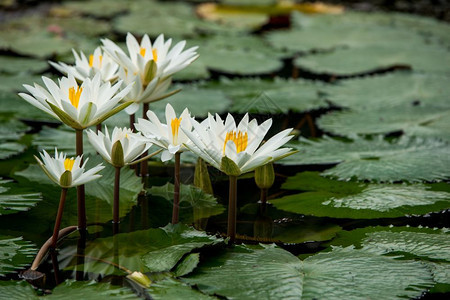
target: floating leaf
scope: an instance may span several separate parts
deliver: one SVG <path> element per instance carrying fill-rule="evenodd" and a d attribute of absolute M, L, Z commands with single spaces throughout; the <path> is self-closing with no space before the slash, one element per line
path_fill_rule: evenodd
<path fill-rule="evenodd" d="M 74 156 L 76 152 L 75 146 L 76 136 L 75 130 L 66 126 L 62 126 L 57 128 L 44 127 L 35 137 L 32 142 L 33 146 L 37 146 L 39 150 L 43 149 L 50 153 L 54 152 L 55 147 L 57 147 L 59 151 L 63 152 L 70 156 Z M 85 155 L 90 154 L 95 154 L 96 152 L 89 142 L 86 134 L 83 134 L 83 151 Z"/>
<path fill-rule="evenodd" d="M 358 78 L 354 78 L 340 81 L 333 85 L 328 85 L 321 89 L 327 94 L 326 98 L 338 106 L 345 107 L 360 111 L 364 110 L 382 108 L 387 108 L 404 104 L 417 105 L 428 105 L 442 107 L 449 107 L 447 99 L 450 92 L 448 84 L 450 77 L 446 75 L 426 74 L 406 72 L 395 72 L 388 74 Z M 398 117 L 403 116 L 399 113 Z"/>
<path fill-rule="evenodd" d="M 319 253 L 304 260 L 304 282 L 303 299 L 318 299 L 324 296 L 334 299 L 365 299 L 370 298 L 374 295 L 381 299 L 391 299 L 416 298 L 433 285 L 432 275 L 424 264 L 414 261 L 404 261 L 371 253 L 366 251 L 349 248 L 334 248 L 330 253 Z"/>
<path fill-rule="evenodd" d="M 321 177 L 315 172 L 304 172 L 288 178 L 283 188 L 302 190 L 306 192 L 286 196 L 269 201 L 279 209 L 300 214 L 326 217 L 367 219 L 378 218 L 392 218 L 415 214 L 424 214 L 434 211 L 439 211 L 450 207 L 450 193 L 439 191 L 432 191 L 429 186 L 418 184 L 413 185 L 387 184 L 367 184 L 352 182 L 340 182 Z"/>
<path fill-rule="evenodd" d="M 0 113 L 4 113 L 8 115 L 14 115 L 17 119 L 24 120 L 36 120 L 57 123 L 56 119 L 48 114 L 37 108 L 31 105 L 20 97 L 15 92 L 7 91 L 0 90 Z"/>
<path fill-rule="evenodd" d="M 274 80 L 248 79 L 238 79 L 230 80 L 222 78 L 219 83 L 206 84 L 206 88 L 220 90 L 233 100 L 232 110 L 241 113 L 249 112 L 258 113 L 286 113 L 290 110 L 296 112 L 303 112 L 323 108 L 327 108 L 328 104 L 323 96 L 319 91 L 324 85 L 302 80 L 285 80 L 278 78 Z"/>
<path fill-rule="evenodd" d="M 288 252 L 272 246 L 267 246 L 261 250 L 239 246 L 217 257 L 209 258 L 199 266 L 194 274 L 182 280 L 190 284 L 196 284 L 200 290 L 206 293 L 219 295 L 230 298 L 260 299 L 264 298 L 303 299 L 321 299 L 325 295 L 334 299 L 363 299 L 374 296 L 389 299 L 412 298 L 420 296 L 425 290 L 433 285 L 432 275 L 425 265 L 414 261 L 402 261 L 361 250 L 356 250 L 350 247 L 346 248 L 336 248 L 331 252 L 317 254 L 306 259 L 302 262 Z"/>
<path fill-rule="evenodd" d="M 84 14 L 87 15 L 106 18 L 110 18 L 123 12 L 127 10 L 130 4 L 127 0 L 113 0 L 115 1 L 107 0 L 97 0 L 95 1 L 75 1 L 67 2 L 63 3 L 61 7 L 68 10 L 72 13 Z"/>
<path fill-rule="evenodd" d="M 27 58 L 23 58 L 11 56 L 5 56 L 1 55 L 0 58 L 0 71 L 4 71 L 4 72 L 17 74 L 18 73 L 26 72 L 39 73 L 47 69 L 50 66 L 45 61 Z"/>
<path fill-rule="evenodd" d="M 180 191 L 180 209 L 183 216 L 186 209 L 192 210 L 193 218 L 194 222 L 211 216 L 221 214 L 225 209 L 223 206 L 217 203 L 217 199 L 212 195 L 206 193 L 202 190 L 192 185 L 187 185 L 181 184 Z M 159 196 L 171 202 L 174 200 L 173 191 L 174 187 L 172 183 L 167 183 L 162 186 L 154 186 L 149 189 L 150 193 L 155 196 Z"/>
<path fill-rule="evenodd" d="M 198 253 L 192 253 L 188 255 L 177 265 L 177 266 L 175 270 L 175 274 L 178 278 L 179 277 L 186 275 L 192 272 L 197 266 L 200 260 L 200 254 Z"/>
<path fill-rule="evenodd" d="M 284 159 L 279 163 L 290 165 L 321 164 L 339 164 L 324 172 L 323 175 L 336 177 L 340 180 L 349 180 L 355 177 L 361 180 L 378 181 L 398 181 L 402 180 L 411 182 L 424 181 L 440 181 L 450 177 L 450 172 L 447 167 L 450 163 L 450 150 L 446 143 L 435 140 L 427 140 L 416 138 L 403 137 L 390 143 L 386 141 L 380 136 L 371 140 L 355 137 L 353 142 L 345 142 L 325 136 L 322 140 L 316 141 L 300 139 L 300 143 L 291 145 L 301 151 Z"/>
<path fill-rule="evenodd" d="M 423 43 L 423 45 L 418 45 L 414 44 L 401 47 L 389 46 L 378 46 L 370 45 L 362 47 L 352 48 L 340 48 L 328 53 L 304 56 L 298 58 L 293 61 L 296 67 L 304 69 L 314 73 L 322 73 L 343 76 L 367 73 L 373 71 L 380 69 L 386 69 L 398 66 L 407 66 L 415 70 L 431 72 L 449 72 L 448 66 L 441 61 L 450 61 L 450 51 L 438 45 L 430 45 Z"/>
<path fill-rule="evenodd" d="M 30 242 L 25 240 L 21 237 L 15 237 L 0 235 L 0 277 L 4 276 L 9 273 L 19 270 L 31 263 L 37 251 L 34 244 Z"/>
<path fill-rule="evenodd" d="M 33 85 L 34 82 L 41 82 L 41 77 L 36 75 L 32 75 L 27 73 L 17 73 L 19 74 L 12 75 L 8 75 L 0 74 L 0 91 L 11 92 L 24 91 L 23 84 L 25 84 Z M 25 102 L 26 101 L 22 99 L 18 100 L 20 99 L 16 100 Z"/>
<path fill-rule="evenodd" d="M 210 258 L 201 264 L 191 276 L 182 279 L 188 283 L 197 285 L 200 291 L 211 295 L 215 294 L 229 298 L 244 299 L 299 299 L 302 294 L 303 285 L 302 262 L 290 253 L 282 249 L 271 246 L 266 246 L 261 250 L 252 250 L 243 246 L 237 246 L 233 250 L 222 253 L 218 256 Z"/>
<path fill-rule="evenodd" d="M 203 294 L 197 290 L 192 288 L 188 285 L 174 279 L 166 279 L 152 284 L 147 290 L 151 297 L 151 299 L 159 300 L 172 299 L 189 299 L 208 300 L 217 299 L 217 298 Z"/>
<path fill-rule="evenodd" d="M 24 134 L 25 131 L 29 130 L 29 127 L 25 125 L 21 122 L 17 120 L 13 119 L 6 119 L 0 118 L 0 139 L 2 142 L 0 145 L 0 159 L 5 159 L 22 152 L 26 149 L 26 146 L 17 142 Z"/>
<path fill-rule="evenodd" d="M 214 245 L 222 242 L 222 240 L 215 237 L 181 224 L 173 225 L 169 224 L 166 227 L 118 234 L 112 237 L 101 238 L 89 243 L 86 248 L 86 253 L 85 270 L 89 272 L 104 274 L 122 274 L 124 273 L 106 261 L 112 263 L 116 261 L 114 253 L 115 245 L 121 245 L 118 249 L 118 260 L 120 265 L 130 270 L 144 272 L 158 272 L 171 270 L 185 254 L 208 245 Z"/>
<path fill-rule="evenodd" d="M 0 177 L 0 215 L 12 214 L 21 211 L 27 211 L 32 207 L 36 205 L 36 203 L 42 200 L 41 193 L 25 193 L 23 188 L 21 189 L 14 185 L 8 184 L 12 180 L 2 180 Z"/>
<path fill-rule="evenodd" d="M 440 121 L 441 126 L 432 130 L 432 136 L 437 137 L 450 137 L 450 122 L 447 121 L 450 117 L 450 107 L 444 108 L 425 106 L 412 106 L 409 104 L 399 106 L 359 111 L 342 111 L 329 113 L 321 117 L 317 122 L 319 128 L 325 131 L 336 135 L 345 136 L 352 136 L 358 134 L 364 135 L 377 134 L 384 134 L 402 131 L 406 131 L 412 127 L 420 127 L 422 135 L 427 135 L 426 127 L 430 124 L 435 124 Z"/>

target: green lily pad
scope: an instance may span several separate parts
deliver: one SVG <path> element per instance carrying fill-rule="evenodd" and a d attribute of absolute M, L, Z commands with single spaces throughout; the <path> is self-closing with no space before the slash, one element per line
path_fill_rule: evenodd
<path fill-rule="evenodd" d="M 320 177 L 317 172 L 304 172 L 288 178 L 282 188 L 301 190 L 306 192 L 286 196 L 269 201 L 279 209 L 296 213 L 323 217 L 367 219 L 380 218 L 393 218 L 408 215 L 418 215 L 450 208 L 450 193 L 430 190 L 430 187 L 420 184 L 411 185 L 389 184 L 368 184 L 352 182 L 340 182 Z"/>
<path fill-rule="evenodd" d="M 325 136 L 322 140 L 314 141 L 301 138 L 299 143 L 290 144 L 301 152 L 283 159 L 278 163 L 289 165 L 328 164 L 339 164 L 334 167 L 323 172 L 322 175 L 335 177 L 340 180 L 349 180 L 353 178 L 364 180 L 383 182 L 404 181 L 414 182 L 427 181 L 441 181 L 450 177 L 450 172 L 447 167 L 450 162 L 450 151 L 446 143 L 437 140 L 403 137 L 392 142 L 386 142 L 381 135 L 370 140 L 355 136 L 352 142 L 346 142 Z"/>
<path fill-rule="evenodd" d="M 149 272 L 156 272 L 169 271 L 187 254 L 194 250 L 209 245 L 214 245 L 222 242 L 222 240 L 215 237 L 181 224 L 173 225 L 169 224 L 166 227 L 118 234 L 112 237 L 101 238 L 89 243 L 86 248 L 86 259 L 84 267 L 86 271 L 105 275 L 108 274 L 123 274 L 124 272 L 118 269 L 108 262 L 115 262 L 114 247 L 114 242 L 121 246 L 118 249 L 118 260 L 120 265 L 132 271 Z"/>
<path fill-rule="evenodd" d="M 0 74 L 0 91 L 11 92 L 24 91 L 23 84 L 26 84 L 33 85 L 34 82 L 42 82 L 41 77 L 42 76 L 33 75 L 26 73 L 19 73 L 14 75 L 10 75 Z M 21 101 L 25 102 L 26 101 L 22 99 L 18 99 L 17 102 Z"/>
<path fill-rule="evenodd" d="M 439 45 L 431 45 L 423 43 L 423 45 L 409 44 L 405 44 L 403 47 L 370 45 L 368 46 L 352 48 L 339 48 L 331 52 L 299 57 L 294 60 L 294 65 L 299 68 L 307 70 L 314 73 L 322 73 L 343 76 L 367 73 L 379 69 L 386 69 L 398 66 L 407 66 L 417 71 L 438 72 L 449 72 L 449 67 L 442 61 L 450 61 L 450 51 Z"/>
<path fill-rule="evenodd" d="M 26 189 L 21 188 L 16 185 L 11 184 L 12 180 L 4 180 L 0 178 L 0 215 L 12 214 L 21 211 L 27 211 L 37 203 L 43 199 L 40 193 L 35 193 L 25 192 Z"/>
<path fill-rule="evenodd" d="M 217 203 L 217 199 L 212 195 L 206 193 L 202 190 L 192 185 L 187 185 L 181 184 L 180 191 L 180 208 L 182 215 L 185 214 L 184 210 L 192 211 L 190 215 L 192 214 L 192 221 L 195 222 L 201 219 L 220 214 L 226 209 L 223 206 Z M 167 183 L 162 186 L 154 186 L 149 189 L 150 193 L 155 196 L 159 196 L 171 202 L 173 201 L 173 191 L 174 187 L 172 183 Z"/>
<path fill-rule="evenodd" d="M 206 295 L 202 293 L 197 290 L 192 288 L 188 285 L 174 279 L 167 279 L 152 284 L 147 290 L 152 299 L 158 300 L 173 299 L 190 299 L 207 300 L 218 299 L 218 298 Z"/>
<path fill-rule="evenodd" d="M 200 254 L 198 253 L 192 253 L 188 255 L 177 265 L 177 266 L 174 273 L 178 277 L 184 276 L 190 273 L 196 268 L 200 261 Z"/>
<path fill-rule="evenodd" d="M 59 151 L 63 152 L 70 156 L 74 156 L 76 153 L 75 140 L 76 142 L 76 135 L 75 130 L 67 126 L 62 126 L 58 128 L 51 128 L 45 126 L 35 137 L 32 142 L 33 146 L 37 146 L 39 150 L 45 150 L 50 153 L 54 152 L 55 147 L 57 147 Z M 83 137 L 83 151 L 85 155 L 90 154 L 95 154 L 96 152 L 89 142 L 86 134 L 84 132 Z"/>
<path fill-rule="evenodd" d="M 34 244 L 30 242 L 25 240 L 21 237 L 15 237 L 0 235 L 0 278 L 10 273 L 14 272 L 23 268 L 31 263 L 37 250 Z"/>
<path fill-rule="evenodd" d="M 248 79 L 237 79 L 231 80 L 223 78 L 217 83 L 206 84 L 206 88 L 216 90 L 220 90 L 233 100 L 233 105 L 231 110 L 241 113 L 251 112 L 252 113 L 286 113 L 290 110 L 296 112 L 304 112 L 329 107 L 325 99 L 323 94 L 318 91 L 324 86 L 318 83 L 301 80 L 287 80 L 276 78 L 274 80 Z"/>
<path fill-rule="evenodd" d="M 38 296 L 31 285 L 25 281 L 0 281 L 0 294 L 12 300 L 18 300 L 27 299 L 31 300 L 46 299 L 56 299 L 67 300 L 76 298 L 90 300 L 106 298 L 109 299 L 140 299 L 129 289 L 112 285 L 108 283 L 98 283 L 94 281 L 88 282 L 84 282 L 72 280 L 67 280 L 56 287 L 50 295 L 42 296 Z"/>
<path fill-rule="evenodd" d="M 17 120 L 13 119 L 6 119 L 0 118 L 0 138 L 2 142 L 0 145 L 0 159 L 5 159 L 23 152 L 26 148 L 26 145 L 17 142 L 24 134 L 25 131 L 29 130 L 29 127 Z"/>
<path fill-rule="evenodd" d="M 402 131 L 407 131 L 412 127 L 416 127 L 416 132 L 423 136 L 427 136 L 427 129 L 428 125 L 441 124 L 436 127 L 430 129 L 431 137 L 447 138 L 450 137 L 450 107 L 444 108 L 425 106 L 412 106 L 408 104 L 392 107 L 375 109 L 360 111 L 342 111 L 329 113 L 319 118 L 316 124 L 324 131 L 337 135 L 350 137 L 359 134 L 363 135 L 378 134 L 384 134 Z"/>
<path fill-rule="evenodd" d="M 201 291 L 230 298 L 261 299 L 273 298 L 292 299 L 321 299 L 325 295 L 334 299 L 363 299 L 375 294 L 380 297 L 388 299 L 412 298 L 420 296 L 425 290 L 433 285 L 432 275 L 425 265 L 414 261 L 402 261 L 361 250 L 356 250 L 350 247 L 346 248 L 335 248 L 332 252 L 316 254 L 302 261 L 286 251 L 272 246 L 266 246 L 262 249 L 253 249 L 243 246 L 239 246 L 216 257 L 212 257 L 203 262 L 192 275 L 182 279 L 190 284 L 196 284 Z"/>
<path fill-rule="evenodd" d="M 405 104 L 416 105 L 425 105 L 441 107 L 448 107 L 448 97 L 450 90 L 448 84 L 450 77 L 446 75 L 426 74 L 406 72 L 395 72 L 388 74 L 349 79 L 340 81 L 333 85 L 324 86 L 323 90 L 327 95 L 325 97 L 336 105 L 359 111 L 391 107 Z M 397 117 L 401 117 L 400 113 Z"/>
<path fill-rule="evenodd" d="M 66 2 L 61 5 L 62 8 L 67 9 L 72 12 L 92 16 L 106 18 L 110 18 L 123 12 L 127 10 L 130 4 L 127 0 L 98 0 L 96 1 L 74 1 Z"/>
<path fill-rule="evenodd" d="M 49 65 L 44 61 L 35 59 L 25 58 L 10 56 L 6 56 L 2 55 L 0 58 L 0 71 L 17 74 L 17 73 L 26 72 L 39 73 L 49 68 Z"/>
<path fill-rule="evenodd" d="M 14 115 L 15 118 L 22 120 L 36 120 L 41 121 L 52 122 L 57 123 L 56 119 L 48 114 L 37 108 L 31 105 L 20 97 L 17 93 L 10 91 L 5 91 L 0 89 L 0 112 L 9 115 Z"/>

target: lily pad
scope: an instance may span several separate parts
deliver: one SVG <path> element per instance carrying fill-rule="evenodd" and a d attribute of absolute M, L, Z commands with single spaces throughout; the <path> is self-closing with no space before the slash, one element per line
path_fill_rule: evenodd
<path fill-rule="evenodd" d="M 61 7 L 68 10 L 73 13 L 77 13 L 92 16 L 98 17 L 109 18 L 113 17 L 127 10 L 130 4 L 127 0 L 98 0 L 96 1 L 75 1 L 65 2 Z"/>
<path fill-rule="evenodd" d="M 173 299 L 190 299 L 207 300 L 218 299 L 218 298 L 206 295 L 193 288 L 186 284 L 174 279 L 167 279 L 152 284 L 147 290 L 152 299 L 158 300 Z"/>
<path fill-rule="evenodd" d="M 0 235 L 0 277 L 4 276 L 15 271 L 22 269 L 31 263 L 37 250 L 34 244 L 30 242 L 25 240 L 21 237 L 15 237 Z"/>
<path fill-rule="evenodd" d="M 0 145 L 0 159 L 5 159 L 23 152 L 26 148 L 26 145 L 17 142 L 24 134 L 25 131 L 29 130 L 29 127 L 17 120 L 13 119 L 6 119 L 0 118 L 0 138 L 2 142 Z"/>
<path fill-rule="evenodd" d="M 405 66 L 417 71 L 438 72 L 444 73 L 449 71 L 448 65 L 441 62 L 446 61 L 450 61 L 450 51 L 439 45 L 429 45 L 424 43 L 423 45 L 407 44 L 403 47 L 370 45 L 353 48 L 339 48 L 331 52 L 299 57 L 294 60 L 294 65 L 299 68 L 307 70 L 313 73 L 330 74 L 342 76 L 362 74 L 381 69 L 387 69 L 398 66 Z"/>
<path fill-rule="evenodd" d="M 286 80 L 279 78 L 272 80 L 250 79 L 237 79 L 231 80 L 223 78 L 217 83 L 206 84 L 206 88 L 220 90 L 233 100 L 233 105 L 231 110 L 241 113 L 249 112 L 256 113 L 286 113 L 290 110 L 296 112 L 304 112 L 329 107 L 323 94 L 318 91 L 325 86 L 319 83 L 302 80 Z"/>
<path fill-rule="evenodd" d="M 0 58 L 0 71 L 17 74 L 17 73 L 26 72 L 39 73 L 49 68 L 49 65 L 44 61 L 35 59 L 10 56 L 5 56 L 3 54 Z"/>
<path fill-rule="evenodd" d="M 40 193 L 35 193 L 25 192 L 23 188 L 18 188 L 16 184 L 11 184 L 12 180 L 4 180 L 0 178 L 0 215 L 12 214 L 21 211 L 27 211 L 37 203 L 43 199 Z"/>
<path fill-rule="evenodd" d="M 367 219 L 382 218 L 393 218 L 408 215 L 418 215 L 450 208 L 450 193 L 439 191 L 432 191 L 429 186 L 418 184 L 413 185 L 389 184 L 368 184 L 352 182 L 341 182 L 323 178 L 316 172 L 304 172 L 288 178 L 282 188 L 301 190 L 306 192 L 286 196 L 269 201 L 279 209 L 296 213 L 323 217 Z"/>
<path fill-rule="evenodd" d="M 149 272 L 156 272 L 169 271 L 187 254 L 194 250 L 209 245 L 214 245 L 222 242 L 222 240 L 215 237 L 181 224 L 173 225 L 170 224 L 165 227 L 118 234 L 112 237 L 100 238 L 88 244 L 86 250 L 86 261 L 84 266 L 86 271 L 104 275 L 109 274 L 122 274 L 125 273 L 110 264 L 118 260 L 120 265 L 132 271 Z M 115 258 L 114 252 L 119 251 Z M 115 243 L 121 247 L 115 248 Z"/>
<path fill-rule="evenodd" d="M 11 92 L 24 91 L 23 84 L 28 84 L 33 85 L 34 82 L 41 82 L 41 77 L 36 75 L 32 75 L 27 73 L 19 73 L 14 75 L 10 75 L 0 74 L 0 91 Z M 26 102 L 22 99 L 16 100 Z"/>
<path fill-rule="evenodd" d="M 98 283 L 94 281 L 88 282 L 84 282 L 72 280 L 67 280 L 56 287 L 51 294 L 43 297 L 37 295 L 32 286 L 25 281 L 0 281 L 0 294 L 12 300 L 18 300 L 27 299 L 31 300 L 46 299 L 56 299 L 67 300 L 77 298 L 89 300 L 102 299 L 100 298 L 115 299 L 140 299 L 129 289 L 112 285 L 108 283 Z"/>
<path fill-rule="evenodd" d="M 239 246 L 222 254 L 218 257 L 212 257 L 203 262 L 193 275 L 182 279 L 190 284 L 196 284 L 200 290 L 206 293 L 219 295 L 229 298 L 264 299 L 272 298 L 295 299 L 320 299 L 325 296 L 335 299 L 360 299 L 370 297 L 375 294 L 382 298 L 397 299 L 405 297 L 412 298 L 420 296 L 425 290 L 433 285 L 432 275 L 425 265 L 414 261 L 402 261 L 361 250 L 356 250 L 350 247 L 346 248 L 335 248 L 332 252 L 316 254 L 302 261 L 286 251 L 272 246 L 266 246 L 262 249 L 253 249 L 243 246 Z"/>
<path fill-rule="evenodd" d="M 187 185 L 181 184 L 180 191 L 180 209 L 182 214 L 185 214 L 184 210 L 189 209 L 189 210 L 193 216 L 191 221 L 195 222 L 201 219 L 220 214 L 226 209 L 223 206 L 217 203 L 217 199 L 212 195 L 206 193 L 202 190 L 192 185 Z M 162 197 L 171 202 L 173 201 L 173 191 L 174 187 L 172 183 L 167 183 L 163 186 L 155 186 L 150 188 L 149 191 L 152 195 Z"/>
<path fill-rule="evenodd" d="M 338 106 L 348 108 L 359 111 L 376 109 L 408 104 L 413 105 L 425 105 L 439 107 L 449 107 L 448 98 L 450 91 L 448 84 L 450 77 L 446 75 L 427 74 L 406 72 L 396 72 L 388 74 L 349 79 L 340 81 L 333 85 L 324 86 L 323 91 L 327 94 L 326 98 Z M 402 117 L 399 113 L 398 117 Z"/>
<path fill-rule="evenodd" d="M 416 132 L 423 136 L 427 136 L 427 133 L 430 132 L 431 137 L 440 137 L 445 138 L 450 137 L 450 106 L 445 109 L 444 108 L 425 106 L 414 106 L 406 104 L 387 108 L 386 107 L 361 111 L 342 111 L 329 113 L 319 118 L 316 124 L 324 131 L 337 135 L 350 137 L 358 134 L 362 135 L 379 134 L 407 131 L 412 127 L 416 127 Z M 438 124 L 438 126 L 427 131 L 428 124 Z M 410 130 L 410 134 L 414 132 Z"/>
<path fill-rule="evenodd" d="M 31 105 L 20 97 L 15 92 L 9 91 L 0 90 L 0 112 L 9 115 L 14 115 L 17 119 L 24 120 L 36 120 L 41 121 L 52 122 L 57 123 L 56 119 L 48 114 L 37 108 Z"/>
<path fill-rule="evenodd" d="M 450 163 L 450 150 L 446 143 L 438 140 L 403 137 L 390 143 L 379 136 L 369 140 L 358 137 L 354 137 L 352 142 L 347 142 L 325 136 L 322 140 L 314 141 L 301 138 L 299 143 L 290 145 L 301 151 L 278 162 L 287 165 L 330 164 L 339 164 L 334 167 L 323 172 L 322 175 L 335 177 L 340 180 L 349 180 L 353 178 L 364 180 L 383 182 L 404 181 L 414 182 L 427 181 L 440 181 L 450 178 L 450 172 L 447 167 Z"/>

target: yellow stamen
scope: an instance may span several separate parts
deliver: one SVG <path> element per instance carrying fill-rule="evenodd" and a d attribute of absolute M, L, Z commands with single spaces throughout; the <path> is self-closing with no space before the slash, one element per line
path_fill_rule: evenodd
<path fill-rule="evenodd" d="M 76 92 L 74 87 L 69 88 L 69 99 L 72 105 L 76 108 L 78 108 L 80 98 L 83 88 L 77 86 L 77 88 Z"/>
<path fill-rule="evenodd" d="M 231 132 L 227 132 L 223 148 L 223 153 L 225 153 L 226 145 L 229 140 L 233 141 L 236 146 L 237 152 L 238 153 L 243 151 L 246 149 L 248 142 L 248 134 L 246 131 L 245 134 L 240 131 L 238 131 L 237 135 L 235 131 L 229 131 Z"/>
<path fill-rule="evenodd" d="M 92 67 L 93 67 L 94 60 L 94 56 L 92 55 L 90 55 L 89 58 L 89 66 Z M 101 66 L 102 62 L 102 55 L 100 55 L 99 58 L 99 66 Z"/>
<path fill-rule="evenodd" d="M 182 118 L 175 118 L 171 120 L 171 125 L 173 140 L 174 145 L 177 145 L 178 136 L 179 128 Z"/>
<path fill-rule="evenodd" d="M 75 160 L 76 159 L 70 158 L 71 159 L 67 158 L 66 158 L 64 162 L 64 164 L 65 170 L 72 171 Z"/>
<path fill-rule="evenodd" d="M 158 58 L 157 52 L 157 49 L 155 48 L 153 49 L 152 50 L 153 59 L 156 63 Z"/>
<path fill-rule="evenodd" d="M 146 51 L 146 49 L 141 47 L 140 49 L 140 53 L 142 57 L 145 57 Z"/>

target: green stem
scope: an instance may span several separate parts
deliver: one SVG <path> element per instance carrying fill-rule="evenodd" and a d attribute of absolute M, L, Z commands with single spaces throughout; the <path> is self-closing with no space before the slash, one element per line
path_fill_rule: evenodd
<path fill-rule="evenodd" d="M 229 197 L 228 218 L 228 227 L 227 234 L 230 239 L 230 243 L 234 243 L 236 234 L 236 221 L 237 199 L 237 176 L 231 176 L 230 174 L 229 179 Z"/>
<path fill-rule="evenodd" d="M 67 192 L 67 188 L 62 188 L 61 193 L 59 205 L 53 233 L 52 238 L 51 248 L 55 249 L 58 240 L 58 236 L 62 218 Z"/>
<path fill-rule="evenodd" d="M 173 207 L 172 220 L 172 224 L 177 224 L 179 221 L 179 209 L 180 189 L 180 157 L 181 153 L 177 152 L 175 155 L 175 159 L 174 178 L 174 194 Z"/>
<path fill-rule="evenodd" d="M 77 187 L 77 197 L 78 219 L 78 230 L 79 228 L 81 234 L 83 234 L 86 229 L 86 220 L 85 197 L 85 187 L 84 185 L 80 185 L 78 186 Z M 76 155 L 79 156 L 83 155 L 83 130 L 76 130 Z M 84 160 L 81 160 L 80 164 L 82 164 Z"/>
<path fill-rule="evenodd" d="M 113 211 L 113 230 L 114 234 L 118 233 L 119 221 L 119 203 L 120 183 L 120 172 L 121 168 L 116 166 L 115 171 L 114 194 Z"/>

